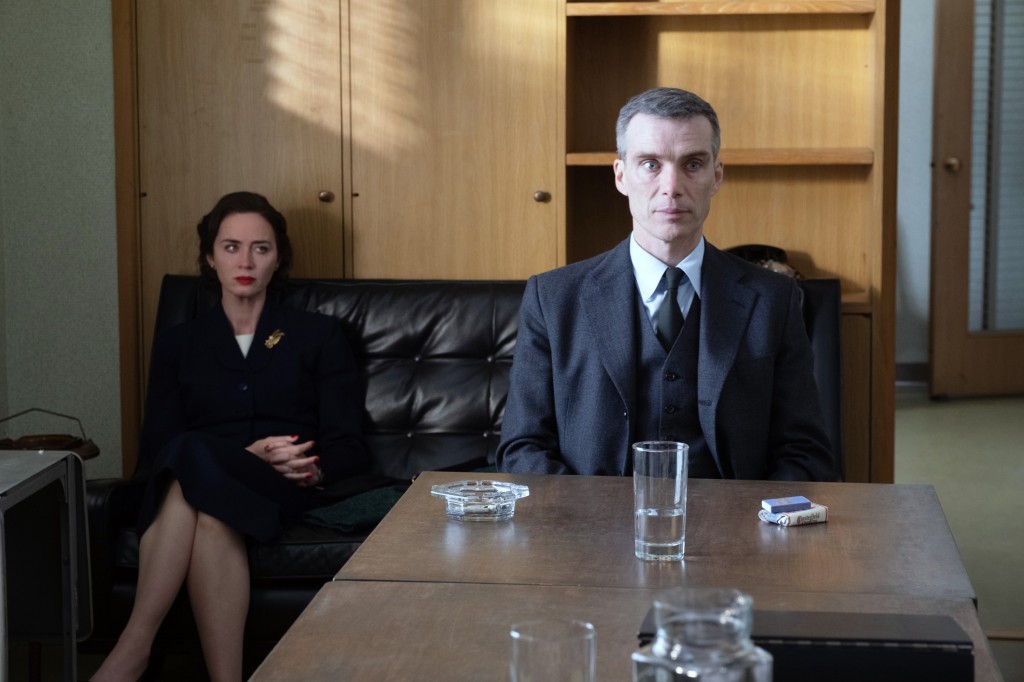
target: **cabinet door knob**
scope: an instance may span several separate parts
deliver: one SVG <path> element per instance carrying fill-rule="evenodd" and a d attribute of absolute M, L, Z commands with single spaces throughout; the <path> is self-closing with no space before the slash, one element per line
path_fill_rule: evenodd
<path fill-rule="evenodd" d="M 322 202 L 326 203 L 330 203 L 334 201 L 335 197 L 334 193 L 326 190 L 318 192 L 318 199 Z"/>
<path fill-rule="evenodd" d="M 539 203 L 545 203 L 551 201 L 551 193 L 544 191 L 536 191 L 533 195 L 534 200 Z"/>
<path fill-rule="evenodd" d="M 961 160 L 957 157 L 952 156 L 945 158 L 943 165 L 946 171 L 951 174 L 955 174 L 960 171 L 962 164 Z"/>

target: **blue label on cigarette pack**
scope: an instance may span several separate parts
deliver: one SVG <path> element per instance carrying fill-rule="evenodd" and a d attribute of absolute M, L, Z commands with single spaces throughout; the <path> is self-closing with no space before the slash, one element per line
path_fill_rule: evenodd
<path fill-rule="evenodd" d="M 803 496 L 790 496 L 792 497 L 773 498 L 762 500 L 762 507 L 771 514 L 776 514 L 794 511 L 809 509 L 812 504 L 810 500 Z"/>

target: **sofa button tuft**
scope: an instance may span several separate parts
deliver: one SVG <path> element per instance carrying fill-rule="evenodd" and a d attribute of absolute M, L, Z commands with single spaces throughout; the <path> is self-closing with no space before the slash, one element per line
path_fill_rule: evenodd
<path fill-rule="evenodd" d="M 242 392 L 245 392 L 249 390 L 249 386 L 247 383 L 243 382 L 239 382 L 237 386 L 238 390 Z"/>

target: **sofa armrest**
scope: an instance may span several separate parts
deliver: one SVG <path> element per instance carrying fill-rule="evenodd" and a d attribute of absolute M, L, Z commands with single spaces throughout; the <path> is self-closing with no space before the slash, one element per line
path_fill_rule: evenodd
<path fill-rule="evenodd" d="M 145 480 L 141 478 L 125 479 L 117 478 L 90 479 L 86 483 L 86 500 L 89 530 L 89 541 L 93 589 L 100 596 L 108 592 L 113 583 L 112 573 L 118 533 L 121 528 L 134 526 L 145 488 Z"/>

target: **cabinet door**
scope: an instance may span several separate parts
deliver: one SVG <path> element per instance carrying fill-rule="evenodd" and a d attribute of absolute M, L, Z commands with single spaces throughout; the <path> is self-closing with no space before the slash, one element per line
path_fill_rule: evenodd
<path fill-rule="evenodd" d="M 161 277 L 166 273 L 198 273 L 196 223 L 224 193 L 243 189 L 263 193 L 287 217 L 295 254 L 294 276 L 342 276 L 343 259 L 341 201 L 322 202 L 320 192 L 341 193 L 341 81 L 339 47 L 339 4 L 314 0 L 278 0 L 273 3 L 244 0 L 148 0 L 137 2 L 138 89 L 141 207 L 142 348 L 148 353 Z"/>
<path fill-rule="evenodd" d="M 350 12 L 353 275 L 359 277 L 430 278 L 521 278 L 555 266 L 559 260 L 558 220 L 564 205 L 558 185 L 561 160 L 557 137 L 557 3 L 553 0 L 352 0 Z"/>

